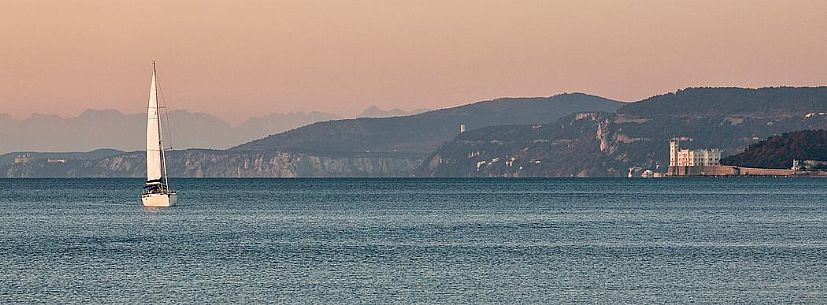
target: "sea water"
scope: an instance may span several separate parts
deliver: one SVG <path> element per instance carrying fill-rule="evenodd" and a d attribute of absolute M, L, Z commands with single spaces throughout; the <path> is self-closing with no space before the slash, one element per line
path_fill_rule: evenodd
<path fill-rule="evenodd" d="M 734 178 L 640 179 L 174 179 L 174 185 L 179 191 L 179 206 L 151 211 L 140 206 L 141 179 L 0 179 L 0 303 L 19 302 L 78 303 L 243 302 L 352 303 L 528 303 L 591 302 L 608 303 L 761 302 L 827 303 L 827 178 Z"/>

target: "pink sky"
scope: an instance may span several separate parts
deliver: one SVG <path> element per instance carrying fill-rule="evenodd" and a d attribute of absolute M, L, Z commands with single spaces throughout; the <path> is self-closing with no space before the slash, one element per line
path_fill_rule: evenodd
<path fill-rule="evenodd" d="M 373 104 L 385 108 L 438 108 L 505 96 L 544 96 L 577 91 L 630 101 L 690 86 L 810 86 L 827 84 L 827 1 L 661 1 L 482 1 L 394 1 L 312 1 L 6 1 L 0 12 L 0 112 L 23 117 L 35 112 L 73 116 L 88 108 L 110 108 L 129 113 L 144 112 L 152 59 L 156 59 L 163 88 L 169 107 L 209 113 L 233 121 L 269 113 L 318 110 L 351 116 Z"/>

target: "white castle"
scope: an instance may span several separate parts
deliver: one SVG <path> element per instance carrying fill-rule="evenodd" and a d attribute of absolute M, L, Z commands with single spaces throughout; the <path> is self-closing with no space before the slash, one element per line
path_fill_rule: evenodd
<path fill-rule="evenodd" d="M 698 150 L 682 149 L 680 147 L 680 140 L 689 140 L 686 138 L 674 138 L 670 140 L 670 161 L 669 166 L 715 166 L 720 164 L 721 154 L 721 150 L 717 149 L 702 149 Z"/>

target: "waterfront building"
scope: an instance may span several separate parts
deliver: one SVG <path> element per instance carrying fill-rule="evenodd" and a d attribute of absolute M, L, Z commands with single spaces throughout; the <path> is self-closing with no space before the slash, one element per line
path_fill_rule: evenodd
<path fill-rule="evenodd" d="M 680 144 L 681 140 L 685 140 L 687 138 L 674 138 L 670 140 L 670 166 L 718 166 L 720 161 L 722 152 L 718 149 L 697 149 L 699 150 L 681 149 Z"/>

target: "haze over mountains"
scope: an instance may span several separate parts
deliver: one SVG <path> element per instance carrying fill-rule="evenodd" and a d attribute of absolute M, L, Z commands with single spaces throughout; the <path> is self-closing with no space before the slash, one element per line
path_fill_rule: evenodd
<path fill-rule="evenodd" d="M 173 176 L 204 177 L 337 177 L 434 176 L 438 177 L 559 176 L 625 176 L 629 169 L 663 170 L 668 161 L 668 140 L 676 135 L 693 139 L 686 145 L 698 148 L 720 148 L 727 155 L 737 154 L 750 145 L 773 135 L 800 130 L 827 129 L 827 87 L 753 88 L 690 88 L 656 96 L 632 103 L 623 103 L 581 93 L 533 98 L 504 98 L 406 116 L 347 119 L 319 122 L 268 136 L 224 150 L 186 150 L 171 152 L 170 171 Z M 19 164 L 0 165 L 0 171 L 8 177 L 141 177 L 144 173 L 144 154 L 139 151 L 97 158 L 87 157 L 51 163 L 41 159 Z M 138 139 L 143 140 L 143 129 L 139 123 Z M 460 133 L 459 124 L 466 124 L 467 132 Z M 780 165 L 792 160 L 773 160 Z"/>
<path fill-rule="evenodd" d="M 384 110 L 376 106 L 371 106 L 365 110 L 356 117 L 359 118 L 378 118 L 399 116 L 412 115 L 430 111 L 430 109 L 424 109 L 426 108 L 411 110 L 413 111 L 407 111 L 397 108 L 390 109 Z"/>
<path fill-rule="evenodd" d="M 552 121 L 571 113 L 583 111 L 613 111 L 621 107 L 624 103 L 596 96 L 579 93 L 554 95 L 550 97 L 504 98 L 479 102 L 462 106 L 431 111 L 414 115 L 385 118 L 362 118 L 320 122 L 230 148 L 237 151 L 264 151 L 283 150 L 320 153 L 362 153 L 369 152 L 426 154 L 431 152 L 444 142 L 450 140 L 459 133 L 461 123 L 470 129 L 499 125 L 538 123 Z"/>
<path fill-rule="evenodd" d="M 55 115 L 34 114 L 24 119 L 15 119 L 7 114 L 0 114 L 0 154 L 12 152 L 82 152 L 102 148 L 109 148 L 127 151 L 145 149 L 144 137 L 146 120 L 144 113 L 126 114 L 110 109 L 103 110 L 89 109 L 74 117 L 65 118 Z M 169 122 L 173 145 L 176 149 L 199 148 L 223 149 L 316 122 L 342 119 L 338 115 L 322 112 L 304 112 L 276 113 L 250 118 L 238 125 L 233 125 L 211 114 L 190 112 L 185 110 L 175 110 L 169 112 Z M 418 113 L 427 110 L 421 109 L 408 112 L 400 109 L 385 110 L 372 106 L 356 117 L 384 117 L 405 115 Z"/>
<path fill-rule="evenodd" d="M 90 110 L 85 111 L 76 117 L 64 118 L 54 115 L 44 115 L 36 114 L 21 120 L 16 120 L 7 115 L 0 116 L 0 153 L 15 151 L 87 151 L 99 148 L 110 148 L 129 151 L 145 149 L 146 115 L 142 113 L 124 114 L 114 110 Z M 184 110 L 169 111 L 169 122 L 171 133 L 171 143 L 176 149 L 193 148 L 210 148 L 221 149 L 311 123 L 340 118 L 335 115 L 319 112 L 300 112 L 268 115 L 249 119 L 239 125 L 234 126 L 210 114 L 189 112 Z"/>
<path fill-rule="evenodd" d="M 624 103 L 590 95 L 578 93 L 535 98 L 504 98 L 412 115 L 381 118 L 361 118 L 319 122 L 247 143 L 224 151 L 195 149 L 171 152 L 169 163 L 172 174 L 199 177 L 284 177 L 307 176 L 315 177 L 348 176 L 410 176 L 423 159 L 442 143 L 451 139 L 460 133 L 459 124 L 464 123 L 470 128 L 552 120 L 573 112 L 586 111 L 614 111 Z M 88 157 L 83 160 L 50 163 L 41 158 L 24 164 L 10 164 L 1 169 L 10 177 L 68 176 L 73 177 L 95 176 L 102 177 L 142 176 L 145 170 L 143 153 L 138 151 L 92 160 Z"/>

